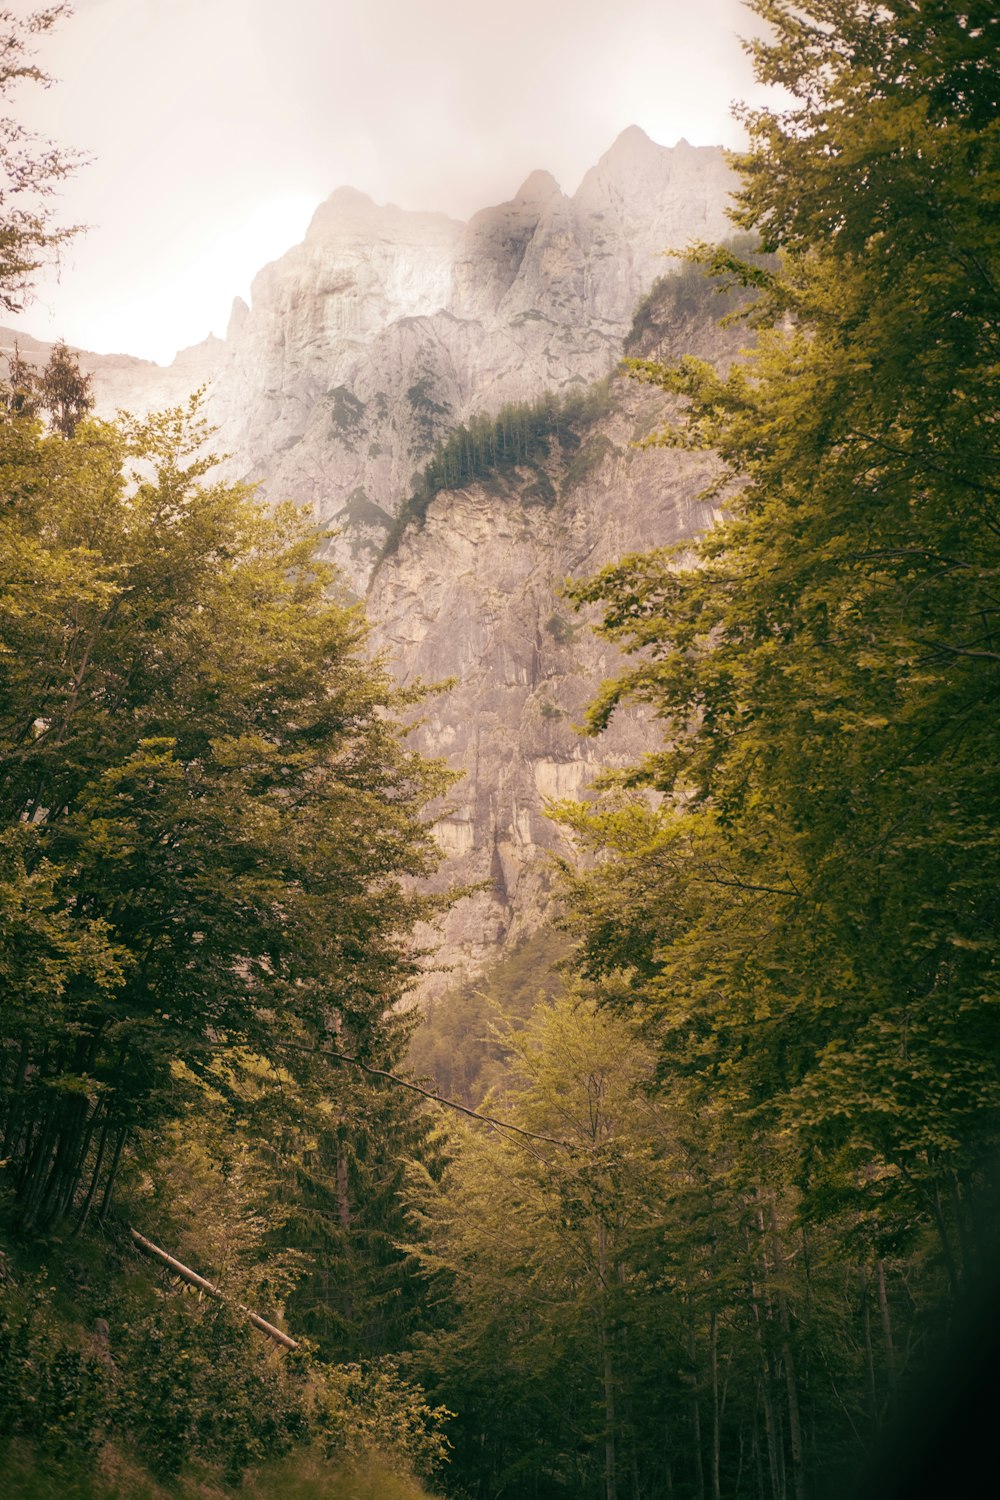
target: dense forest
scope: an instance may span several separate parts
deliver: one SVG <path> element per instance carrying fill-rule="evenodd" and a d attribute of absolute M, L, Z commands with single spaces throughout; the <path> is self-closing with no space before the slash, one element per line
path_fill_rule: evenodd
<path fill-rule="evenodd" d="M 595 687 L 587 729 L 598 735 L 623 704 L 643 704 L 662 726 L 660 749 L 553 811 L 575 852 L 559 864 L 560 916 L 484 977 L 437 1000 L 425 1018 L 402 1003 L 423 959 L 413 932 L 450 898 L 421 894 L 437 858 L 431 810 L 450 778 L 407 748 L 404 721 L 414 704 L 366 648 L 366 622 L 316 552 L 323 539 L 306 513 L 217 480 L 197 404 L 140 421 L 98 422 L 68 350 L 40 372 L 12 365 L 0 404 L 0 1450 L 11 1494 L 30 1496 L 304 1495 L 553 1500 L 802 1500 L 980 1493 L 996 1394 L 1000 1167 L 998 608 L 1000 521 L 996 435 L 1000 30 L 991 6 L 928 0 L 753 0 L 768 37 L 751 45 L 758 78 L 786 90 L 786 108 L 748 110 L 734 222 L 746 240 L 694 247 L 678 278 L 640 311 L 637 328 L 670 303 L 680 324 L 722 289 L 747 329 L 747 352 L 730 368 L 633 358 L 632 375 L 665 393 L 662 443 L 717 453 L 718 525 L 686 548 L 626 557 L 566 591 L 625 655 L 620 675 Z M 409 521 L 443 488 L 541 461 L 600 412 L 553 401 L 474 421 L 447 441 L 413 491 Z M 0 305 L 14 309 L 61 240 L 45 194 L 72 163 L 3 120 L 0 150 L 14 188 L 0 202 Z M 58 12 L 3 27 L 6 89 L 38 79 L 30 44 Z M 136 1231 L 209 1280 L 199 1293 L 141 1252 Z"/>

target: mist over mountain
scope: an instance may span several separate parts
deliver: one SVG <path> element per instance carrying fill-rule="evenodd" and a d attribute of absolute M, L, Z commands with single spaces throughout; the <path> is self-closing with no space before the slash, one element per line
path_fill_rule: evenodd
<path fill-rule="evenodd" d="M 664 269 L 663 250 L 723 234 L 730 174 L 720 149 L 658 146 L 635 126 L 622 134 L 569 198 L 546 172 L 534 172 L 508 202 L 481 210 L 465 225 L 446 217 L 377 205 L 354 189 L 340 188 L 318 209 L 304 241 L 256 276 L 249 310 L 237 304 L 213 386 L 209 411 L 240 476 L 262 480 L 269 496 L 292 495 L 342 531 L 333 551 L 359 594 L 414 474 L 449 430 L 475 413 L 590 382 L 614 368 L 638 301 Z"/>

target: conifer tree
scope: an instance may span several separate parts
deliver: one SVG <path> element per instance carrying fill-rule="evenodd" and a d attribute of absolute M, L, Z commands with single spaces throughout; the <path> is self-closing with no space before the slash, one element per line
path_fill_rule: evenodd
<path fill-rule="evenodd" d="M 37 404 L 48 413 L 53 430 L 66 439 L 73 436 L 79 423 L 92 408 L 91 377 L 82 372 L 77 355 L 70 350 L 63 340 L 53 346 L 48 362 L 37 381 Z"/>

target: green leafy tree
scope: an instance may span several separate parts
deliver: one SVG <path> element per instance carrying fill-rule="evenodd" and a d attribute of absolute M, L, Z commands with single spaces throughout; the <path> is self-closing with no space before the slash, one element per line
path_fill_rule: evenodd
<path fill-rule="evenodd" d="M 730 252 L 698 252 L 711 269 L 755 287 L 756 348 L 724 378 L 695 359 L 667 368 L 640 362 L 635 371 L 688 403 L 676 440 L 717 451 L 728 517 L 699 544 L 693 565 L 670 553 L 626 559 L 574 593 L 604 606 L 604 631 L 641 659 L 602 693 L 590 720 L 598 730 L 624 698 L 648 702 L 665 721 L 666 746 L 631 778 L 670 794 L 627 848 L 605 814 L 568 813 L 577 830 L 620 854 L 618 865 L 577 889 L 590 969 L 635 962 L 685 1063 L 708 1079 L 721 1066 L 735 1071 L 738 1107 L 766 1108 L 797 1131 L 805 1163 L 838 1163 L 861 1197 L 884 1198 L 890 1182 L 907 1210 L 934 1224 L 953 1285 L 974 1260 L 975 1190 L 996 1145 L 1000 1103 L 995 996 L 999 785 L 991 703 L 997 695 L 997 459 L 991 393 L 1000 244 L 978 209 L 998 181 L 998 124 L 985 105 L 994 83 L 996 20 L 983 9 L 894 3 L 878 11 L 843 0 L 828 4 L 755 6 L 774 36 L 753 46 L 760 79 L 785 86 L 797 101 L 789 111 L 753 113 L 736 218 L 782 256 L 778 270 L 739 262 Z"/>
<path fill-rule="evenodd" d="M 4 1008 L 2 1082 L 8 1178 L 14 1180 L 24 1226 L 57 1224 L 71 1212 L 105 1211 L 128 1141 L 184 1106 L 195 1080 L 218 1077 L 217 1060 L 253 1056 L 294 1074 L 294 1047 L 317 1047 L 347 1026 L 358 1050 L 378 1056 L 392 1004 L 415 967 L 406 935 L 429 904 L 403 885 L 436 857 L 418 812 L 442 775 L 403 747 L 394 713 L 405 701 L 363 651 L 365 627 L 359 612 L 335 601 L 329 570 L 314 562 L 315 530 L 292 506 L 265 514 L 246 490 L 211 483 L 201 427 L 181 411 L 119 428 L 84 422 L 72 438 L 45 437 L 23 420 L 5 429 L 0 459 L 4 608 L 0 685 L 0 805 L 7 828 L 9 940 L 22 984 Z"/>
<path fill-rule="evenodd" d="M 49 263 L 80 227 L 59 227 L 54 224 L 51 200 L 59 185 L 81 162 L 80 154 L 62 149 L 32 133 L 5 109 L 0 120 L 0 308 L 8 312 L 21 312 L 38 272 Z M 56 4 L 19 16 L 6 9 L 0 16 L 0 97 L 10 101 L 21 84 L 29 82 L 46 88 L 52 80 L 32 59 L 37 41 L 71 13 L 68 4 Z"/>
<path fill-rule="evenodd" d="M 37 377 L 34 368 L 22 355 L 19 346 L 15 341 L 14 351 L 7 359 L 7 378 L 0 397 L 5 414 L 11 417 L 18 416 L 30 417 L 36 414 L 38 407 Z"/>
<path fill-rule="evenodd" d="M 414 1173 L 414 1217 L 420 1233 L 414 1248 L 438 1292 L 453 1307 L 453 1326 L 422 1340 L 418 1366 L 458 1415 L 456 1470 L 467 1479 L 544 1495 L 624 1493 L 638 1461 L 634 1406 L 639 1354 L 631 1345 L 651 1313 L 650 1284 L 637 1264 L 637 1242 L 664 1207 L 666 1184 L 661 1122 L 643 1091 L 651 1076 L 651 1055 L 629 1026 L 586 1001 L 567 997 L 537 1007 L 523 1028 L 503 1033 L 509 1063 L 504 1094 L 489 1106 L 537 1138 L 463 1129 L 451 1142 L 452 1161 L 438 1183 L 425 1172 Z"/>
<path fill-rule="evenodd" d="M 693 262 L 748 294 L 753 347 L 724 375 L 699 359 L 632 363 L 636 375 L 668 393 L 675 422 L 661 440 L 716 453 L 721 521 L 695 547 L 626 558 L 570 592 L 601 611 L 603 632 L 633 658 L 595 701 L 589 723 L 598 732 L 623 702 L 642 702 L 663 721 L 663 746 L 588 804 L 558 809 L 582 856 L 566 866 L 567 924 L 579 940 L 578 965 L 615 1006 L 638 1017 L 681 1115 L 710 1122 L 685 1197 L 713 1252 L 655 1246 L 652 1259 L 685 1296 L 691 1317 L 689 1452 L 702 1455 L 691 1493 L 726 1493 L 736 1436 L 759 1495 L 806 1497 L 859 1454 L 924 1355 L 936 1322 L 987 1257 L 1000 1109 L 996 970 L 1000 787 L 996 772 L 998 493 L 994 387 L 1000 240 L 981 208 L 997 194 L 996 17 L 985 6 L 761 0 L 769 38 L 752 46 L 759 78 L 789 91 L 790 108 L 752 112 L 735 217 L 769 258 L 743 258 L 731 247 L 698 247 Z M 736 1411 L 724 1396 L 727 1364 L 740 1375 Z M 726 1406 L 707 1443 L 705 1412 Z"/>

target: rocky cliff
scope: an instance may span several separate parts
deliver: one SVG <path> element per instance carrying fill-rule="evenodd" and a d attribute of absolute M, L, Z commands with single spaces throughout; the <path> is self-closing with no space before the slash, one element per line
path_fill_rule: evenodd
<path fill-rule="evenodd" d="M 615 660 L 557 595 L 566 576 L 589 573 L 623 552 L 688 538 L 710 518 L 699 494 L 709 476 L 709 460 L 634 444 L 655 425 L 660 405 L 653 394 L 618 376 L 597 403 L 547 435 L 528 461 L 505 464 L 464 488 L 438 493 L 385 556 L 387 532 L 412 492 L 412 477 L 458 422 L 551 392 L 579 391 L 616 369 L 640 299 L 647 296 L 632 334 L 634 353 L 695 352 L 728 359 L 741 335 L 716 331 L 703 284 L 691 271 L 646 296 L 664 269 L 663 250 L 726 234 L 730 173 L 715 148 L 660 147 L 634 127 L 625 131 L 569 197 L 547 172 L 534 172 L 509 202 L 479 212 L 468 223 L 376 204 L 354 189 L 340 189 L 318 209 L 303 243 L 257 274 L 250 306 L 237 301 L 226 337 L 184 352 L 168 370 L 126 357 L 85 357 L 101 410 L 163 405 L 210 378 L 209 408 L 232 476 L 258 479 L 267 497 L 294 496 L 340 532 L 329 545 L 357 594 L 366 594 L 377 638 L 403 681 L 455 678 L 458 684 L 429 703 L 416 743 L 463 773 L 438 829 L 448 860 L 441 879 L 484 883 L 445 921 L 442 960 L 469 974 L 541 919 L 549 877 L 546 855 L 558 840 L 544 812 L 547 799 L 578 795 L 602 767 L 630 761 L 655 742 L 655 727 L 623 712 L 599 741 L 581 739 L 574 729 L 600 680 L 615 670 Z"/>
<path fill-rule="evenodd" d="M 599 739 L 584 737 L 576 729 L 601 680 L 614 674 L 620 660 L 559 595 L 566 577 L 586 575 L 629 552 L 686 540 L 711 522 L 713 511 L 701 495 L 713 476 L 713 458 L 636 442 L 663 423 L 663 396 L 619 375 L 611 381 L 601 410 L 558 438 L 531 465 L 516 465 L 464 488 L 435 496 L 422 523 L 408 525 L 396 550 L 377 566 L 369 594 L 369 616 L 402 681 L 456 679 L 456 685 L 431 700 L 413 737 L 420 750 L 442 757 L 462 775 L 437 830 L 448 858 L 440 879 L 482 884 L 482 889 L 458 904 L 444 921 L 440 959 L 451 970 L 429 974 L 423 992 L 431 995 L 486 966 L 503 946 L 528 934 L 544 919 L 551 880 L 550 853 L 563 847 L 560 833 L 544 814 L 547 801 L 579 796 L 603 768 L 627 764 L 658 743 L 659 727 L 635 710 L 621 710 Z M 688 352 L 725 366 L 748 335 L 743 325 L 721 330 L 715 321 L 725 309 L 704 280 L 690 270 L 659 285 L 643 305 L 627 352 L 666 359 Z"/>
<path fill-rule="evenodd" d="M 605 375 L 617 362 L 637 302 L 664 268 L 663 250 L 725 233 L 730 171 L 717 148 L 660 147 L 634 126 L 622 134 L 570 198 L 547 172 L 534 172 L 509 202 L 479 212 L 465 225 L 445 217 L 378 205 L 353 189 L 340 189 L 317 211 L 304 242 L 257 275 L 250 307 L 236 306 L 209 408 L 238 476 L 262 480 L 269 496 L 295 496 L 342 533 L 331 549 L 361 594 L 392 518 L 409 491 L 412 477 L 448 430 L 474 413 L 585 383 Z"/>

